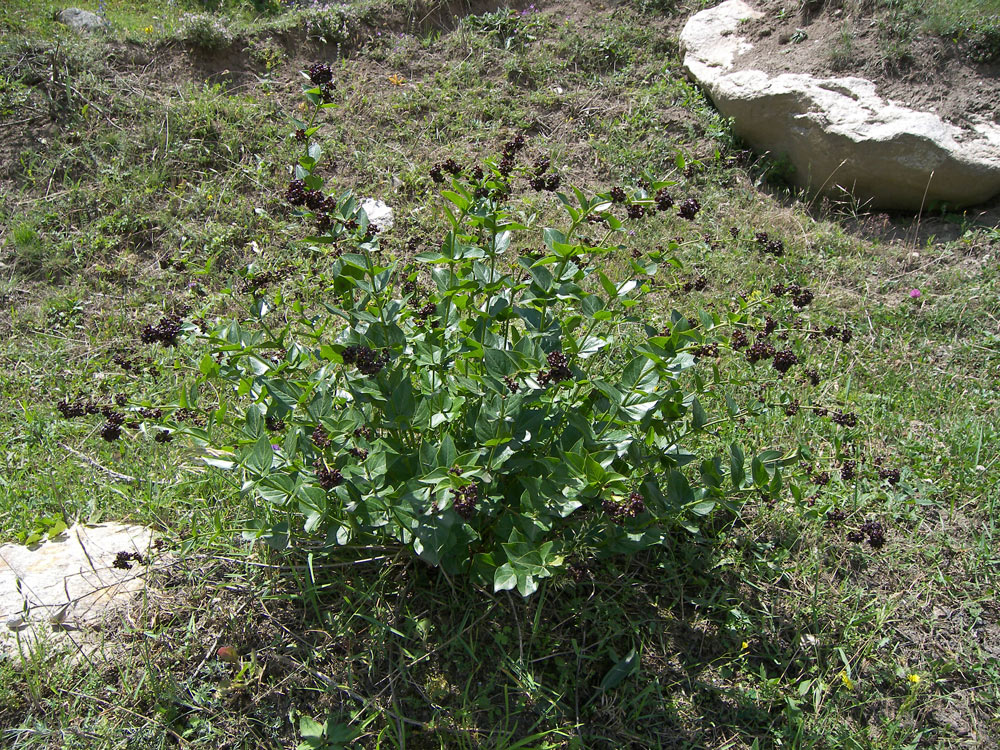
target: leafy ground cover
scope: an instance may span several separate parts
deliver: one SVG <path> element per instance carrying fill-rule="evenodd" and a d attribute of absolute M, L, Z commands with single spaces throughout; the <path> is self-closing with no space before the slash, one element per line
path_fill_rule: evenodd
<path fill-rule="evenodd" d="M 69 520 L 128 519 L 161 528 L 179 558 L 135 611 L 105 633 L 105 647 L 84 666 L 45 652 L 0 663 L 0 732 L 10 747 L 846 747 L 851 748 L 994 747 L 1000 737 L 1000 612 L 996 604 L 1000 331 L 997 208 L 915 217 L 877 215 L 783 192 L 778 169 L 748 154 L 681 72 L 675 41 L 683 9 L 653 2 L 608 6 L 569 2 L 517 8 L 360 3 L 332 7 L 107 3 L 110 35 L 83 39 L 51 22 L 51 7 L 12 2 L 0 9 L 0 183 L 2 187 L 0 355 L 3 541 L 29 539 Z M 746 488 L 704 518 L 680 517 L 656 548 L 632 556 L 575 558 L 528 598 L 439 572 L 390 544 L 282 553 L 244 539 L 258 519 L 256 498 L 207 465 L 197 435 L 215 417 L 183 390 L 212 367 L 192 329 L 240 317 L 258 303 L 314 309 L 336 292 L 337 251 L 302 240 L 313 228 L 286 200 L 291 167 L 302 151 L 290 119 L 303 117 L 300 72 L 319 59 L 332 63 L 334 84 L 316 136 L 326 187 L 384 199 L 395 208 L 395 226 L 379 235 L 380 257 L 400 264 L 425 291 L 433 283 L 416 256 L 438 250 L 449 225 L 431 168 L 443 163 L 481 164 L 519 134 L 525 137 L 523 164 L 548 159 L 548 172 L 590 194 L 642 189 L 646 175 L 667 180 L 677 205 L 626 224 L 619 248 L 593 263 L 613 281 L 660 257 L 639 312 L 656 331 L 703 313 L 723 319 L 749 300 L 761 305 L 747 324 L 747 347 L 728 330 L 694 368 L 712 387 L 703 396 L 708 413 L 729 415 L 727 398 L 743 406 L 704 434 L 705 445 L 727 451 L 733 441 L 794 458 L 781 488 Z M 543 225 L 562 211 L 552 191 L 534 191 L 526 178 L 515 183 L 520 209 Z M 757 341 L 796 353 L 786 375 L 746 356 Z M 129 412 L 114 441 L 101 405 Z M 642 342 L 624 327 L 616 338 L 622 359 Z M 687 197 L 701 206 L 692 218 L 677 215 Z M 191 324 L 174 338 L 171 315 Z M 524 241 L 519 256 L 543 249 Z"/>

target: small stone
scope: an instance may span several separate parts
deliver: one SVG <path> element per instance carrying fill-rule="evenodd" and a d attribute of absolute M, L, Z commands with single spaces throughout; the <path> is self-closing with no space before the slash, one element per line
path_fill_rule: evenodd
<path fill-rule="evenodd" d="M 99 15 L 92 12 L 76 8 L 67 8 L 56 13 L 55 18 L 58 22 L 62 23 L 77 31 L 89 33 L 100 30 L 108 29 L 109 25 L 106 20 Z"/>
<path fill-rule="evenodd" d="M 371 198 L 366 198 L 362 204 L 362 208 L 368 217 L 369 223 L 377 224 L 381 230 L 392 229 L 394 222 L 394 210 L 384 202 Z"/>

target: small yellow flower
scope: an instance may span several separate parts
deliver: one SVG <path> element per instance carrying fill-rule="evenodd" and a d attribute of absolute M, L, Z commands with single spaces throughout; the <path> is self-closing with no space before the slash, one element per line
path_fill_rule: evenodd
<path fill-rule="evenodd" d="M 213 194 L 207 194 L 206 198 L 209 201 L 213 200 Z"/>
<path fill-rule="evenodd" d="M 914 685 L 918 684 L 921 680 L 921 678 L 918 674 L 912 673 L 907 676 L 907 680 Z"/>
<path fill-rule="evenodd" d="M 851 690 L 855 690 L 855 684 L 851 678 L 848 675 L 845 670 L 842 670 L 839 675 L 843 684 L 847 689 Z"/>
<path fill-rule="evenodd" d="M 392 85 L 399 86 L 403 85 L 406 81 L 405 78 L 395 73 L 393 73 L 387 78 Z"/>
<path fill-rule="evenodd" d="M 148 26 L 143 29 L 144 33 L 149 34 L 153 34 L 154 30 L 152 26 Z"/>
<path fill-rule="evenodd" d="M 741 647 L 742 650 L 746 650 L 749 648 L 749 644 L 747 641 L 743 641 Z"/>

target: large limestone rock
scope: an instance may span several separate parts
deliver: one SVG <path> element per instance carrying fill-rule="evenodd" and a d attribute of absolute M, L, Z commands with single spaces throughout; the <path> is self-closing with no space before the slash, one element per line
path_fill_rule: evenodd
<path fill-rule="evenodd" d="M 916 210 L 938 200 L 961 206 L 985 202 L 1000 193 L 1000 126 L 983 120 L 966 129 L 945 121 L 933 113 L 918 111 L 880 97 L 873 82 L 858 77 L 824 78 L 792 73 L 773 75 L 757 70 L 741 69 L 740 58 L 753 47 L 738 31 L 742 21 L 763 15 L 741 0 L 730 0 L 690 17 L 679 37 L 687 74 L 702 85 L 722 115 L 733 118 L 736 133 L 755 149 L 788 159 L 795 168 L 794 181 L 801 187 L 844 198 L 847 191 L 864 205 L 880 208 Z"/>
<path fill-rule="evenodd" d="M 153 542 L 152 532 L 146 527 L 107 523 L 94 526 L 73 526 L 55 538 L 35 545 L 6 544 L 0 547 L 0 656 L 17 654 L 20 649 L 31 648 L 40 640 L 79 647 L 110 617 L 145 587 L 144 574 L 149 568 Z M 161 557 L 153 564 L 162 565 L 167 558 Z"/>
<path fill-rule="evenodd" d="M 88 32 L 92 32 L 105 29 L 109 26 L 106 21 L 99 15 L 92 12 L 76 8 L 68 8 L 57 12 L 55 16 L 56 20 L 64 24 L 77 31 Z"/>

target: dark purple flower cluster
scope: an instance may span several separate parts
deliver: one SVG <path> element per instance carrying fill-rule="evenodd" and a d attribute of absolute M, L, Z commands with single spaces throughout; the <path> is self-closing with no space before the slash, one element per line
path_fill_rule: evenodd
<path fill-rule="evenodd" d="M 179 408 L 172 415 L 174 420 L 178 422 L 189 422 L 203 428 L 207 423 L 206 417 L 193 409 L 187 408 Z"/>
<path fill-rule="evenodd" d="M 706 358 L 713 358 L 719 356 L 719 345 L 715 342 L 711 342 L 711 343 L 700 346 L 694 349 L 693 353 L 695 357 Z"/>
<path fill-rule="evenodd" d="M 503 153 L 512 155 L 524 149 L 527 144 L 526 138 L 523 133 L 519 133 L 510 140 L 503 144 L 502 149 Z"/>
<path fill-rule="evenodd" d="M 343 476 L 339 470 L 328 468 L 321 459 L 317 459 L 313 464 L 313 468 L 317 478 L 320 487 L 324 490 L 329 490 L 341 484 L 344 480 Z"/>
<path fill-rule="evenodd" d="M 766 254 L 771 254 L 777 257 L 783 256 L 784 252 L 784 247 L 782 239 L 772 238 L 765 232 L 756 232 L 754 239 L 759 249 Z"/>
<path fill-rule="evenodd" d="M 823 335 L 827 338 L 832 339 L 838 339 L 843 343 L 849 343 L 853 337 L 852 331 L 847 327 L 840 328 L 834 325 L 830 325 L 823 331 Z"/>
<path fill-rule="evenodd" d="M 181 317 L 176 314 L 167 314 L 155 325 L 148 324 L 141 329 L 140 338 L 142 342 L 148 344 L 158 342 L 168 346 L 173 346 L 177 345 L 177 339 L 181 333 Z"/>
<path fill-rule="evenodd" d="M 479 498 L 478 489 L 474 482 L 452 490 L 453 502 L 453 508 L 463 519 L 468 520 L 473 516 Z"/>
<path fill-rule="evenodd" d="M 613 203 L 625 203 L 627 200 L 627 196 L 625 190 L 621 187 L 617 186 L 612 188 L 609 193 L 611 199 Z"/>
<path fill-rule="evenodd" d="M 701 207 L 700 201 L 693 197 L 689 197 L 680 203 L 678 207 L 678 211 L 677 215 L 681 218 L 689 221 L 694 220 Z"/>
<path fill-rule="evenodd" d="M 627 519 L 636 517 L 642 513 L 645 509 L 645 505 L 644 500 L 641 494 L 637 492 L 632 492 L 629 497 L 622 501 L 617 501 L 611 498 L 605 499 L 602 503 L 602 507 L 604 511 L 611 519 L 615 523 L 619 525 L 624 524 Z"/>
<path fill-rule="evenodd" d="M 840 410 L 835 410 L 831 417 L 831 418 L 834 423 L 847 427 L 855 427 L 859 420 L 855 414 L 848 412 L 844 412 Z"/>
<path fill-rule="evenodd" d="M 303 142 L 307 141 L 308 137 L 305 129 L 299 128 L 294 131 L 293 136 L 297 142 Z"/>
<path fill-rule="evenodd" d="M 746 347 L 749 343 L 748 337 L 745 331 L 740 328 L 738 328 L 733 331 L 731 338 L 731 346 L 735 351 Z"/>
<path fill-rule="evenodd" d="M 388 362 L 388 355 L 383 352 L 377 352 L 366 346 L 353 345 L 345 348 L 341 355 L 345 364 L 356 366 L 361 373 L 368 376 L 373 376 L 378 374 Z"/>
<path fill-rule="evenodd" d="M 543 158 L 536 161 L 533 167 L 533 175 L 530 181 L 531 188 L 537 191 L 544 191 L 555 192 L 559 188 L 561 181 L 560 175 L 554 173 L 546 174 L 551 166 L 551 161 L 547 158 Z"/>
<path fill-rule="evenodd" d="M 775 355 L 775 349 L 773 345 L 766 341 L 758 339 L 754 343 L 745 353 L 747 361 L 751 364 L 755 364 L 759 361 L 772 359 Z"/>
<path fill-rule="evenodd" d="M 848 533 L 847 540 L 856 543 L 861 543 L 866 539 L 873 549 L 878 549 L 885 545 L 885 531 L 883 525 L 878 522 L 870 520 L 866 520 L 859 529 Z"/>
<path fill-rule="evenodd" d="M 793 285 L 789 287 L 789 292 L 792 297 L 793 305 L 797 308 L 804 308 L 813 302 L 814 298 L 813 292 L 808 289 L 800 287 L 797 285 Z"/>
<path fill-rule="evenodd" d="M 353 447 L 348 450 L 348 453 L 356 458 L 361 461 L 366 460 L 369 454 L 367 450 L 361 448 Z"/>
<path fill-rule="evenodd" d="M 830 475 L 827 471 L 823 471 L 811 475 L 811 481 L 815 484 L 821 486 L 825 486 L 829 483 L 830 479 Z"/>
<path fill-rule="evenodd" d="M 784 284 L 778 283 L 771 288 L 771 292 L 776 296 L 783 296 L 788 293 L 792 298 L 793 305 L 798 308 L 803 308 L 809 305 L 814 299 L 814 295 L 812 291 L 797 284 L 786 286 Z"/>
<path fill-rule="evenodd" d="M 658 190 L 654 199 L 657 209 L 662 212 L 670 210 L 675 203 L 673 198 L 666 188 Z"/>
<path fill-rule="evenodd" d="M 291 205 L 298 206 L 305 205 L 307 199 L 306 197 L 308 190 L 303 179 L 293 179 L 289 184 L 286 190 L 285 198 Z"/>
<path fill-rule="evenodd" d="M 818 386 L 821 381 L 819 371 L 813 368 L 809 369 L 805 369 L 804 373 L 812 386 Z"/>
<path fill-rule="evenodd" d="M 173 438 L 172 434 L 169 430 L 161 429 L 154 436 L 154 441 L 161 444 L 171 442 Z"/>
<path fill-rule="evenodd" d="M 843 481 L 848 482 L 853 481 L 856 477 L 857 461 L 852 459 L 848 459 L 843 462 L 841 468 L 841 477 Z"/>
<path fill-rule="evenodd" d="M 829 528 L 834 528 L 844 521 L 848 515 L 842 510 L 837 508 L 833 508 L 826 513 L 826 520 L 825 525 Z"/>
<path fill-rule="evenodd" d="M 132 562 L 140 564 L 145 564 L 145 558 L 138 551 L 119 551 L 116 555 L 115 559 L 112 564 L 112 567 L 122 570 L 129 570 L 133 567 Z"/>
<path fill-rule="evenodd" d="M 434 164 L 429 171 L 429 175 L 435 183 L 439 184 L 444 182 L 444 178 L 441 165 L 439 164 Z"/>
<path fill-rule="evenodd" d="M 693 290 L 702 291 L 706 289 L 708 285 L 708 280 L 706 276 L 701 274 L 692 279 L 689 279 L 683 283 L 682 288 L 684 292 L 689 292 Z"/>
<path fill-rule="evenodd" d="M 508 389 L 512 394 L 518 392 L 519 388 L 518 384 L 512 377 L 508 376 L 504 376 L 503 380 Z"/>
<path fill-rule="evenodd" d="M 776 352 L 773 357 L 773 366 L 777 371 L 783 375 L 794 365 L 798 363 L 798 358 L 791 349 L 784 349 Z"/>
<path fill-rule="evenodd" d="M 318 425 L 313 431 L 311 437 L 313 444 L 318 448 L 322 450 L 330 446 L 331 440 L 329 434 L 322 425 Z"/>
<path fill-rule="evenodd" d="M 901 476 L 899 468 L 880 468 L 878 473 L 879 478 L 887 482 L 890 486 L 894 486 L 898 484 Z"/>
<path fill-rule="evenodd" d="M 112 442 L 118 439 L 121 435 L 121 427 L 124 423 L 125 419 L 121 413 L 115 412 L 108 408 L 106 408 L 103 413 L 107 421 L 101 427 L 100 434 L 103 439 L 108 442 Z"/>
<path fill-rule="evenodd" d="M 332 68 L 328 64 L 322 63 L 314 63 L 309 69 L 309 76 L 312 83 L 319 86 L 332 82 L 333 74 Z"/>
<path fill-rule="evenodd" d="M 371 441 L 373 436 L 373 432 L 370 427 L 366 426 L 357 427 L 353 432 L 354 437 L 359 438 L 363 438 L 366 440 Z"/>
<path fill-rule="evenodd" d="M 646 214 L 646 210 L 645 206 L 639 203 L 632 203 L 627 206 L 626 212 L 629 219 L 636 220 L 644 218 Z"/>
<path fill-rule="evenodd" d="M 265 420 L 265 425 L 268 430 L 272 432 L 283 432 L 286 428 L 286 423 L 281 419 L 275 416 L 268 416 Z"/>
<path fill-rule="evenodd" d="M 429 302 L 421 307 L 415 314 L 416 317 L 423 322 L 426 322 L 431 316 L 436 314 L 437 307 L 433 302 Z"/>
<path fill-rule="evenodd" d="M 515 158 L 513 154 L 505 152 L 502 156 L 498 163 L 498 170 L 501 175 L 506 178 L 510 176 L 514 169 L 515 165 Z"/>
<path fill-rule="evenodd" d="M 442 169 L 453 176 L 460 174 L 462 170 L 462 166 L 451 157 L 441 164 Z"/>
<path fill-rule="evenodd" d="M 793 417 L 799 412 L 800 408 L 800 404 L 798 400 L 794 400 L 785 405 L 784 410 L 785 415 L 789 417 Z"/>
<path fill-rule="evenodd" d="M 541 371 L 538 378 L 538 382 L 543 386 L 550 384 L 572 379 L 572 373 L 568 366 L 568 359 L 562 352 L 557 350 L 552 352 L 547 355 L 547 362 L 550 369 Z"/>
<path fill-rule="evenodd" d="M 58 402 L 56 408 L 65 419 L 70 419 L 87 415 L 87 402 L 81 399 L 70 401 L 64 398 Z"/>

